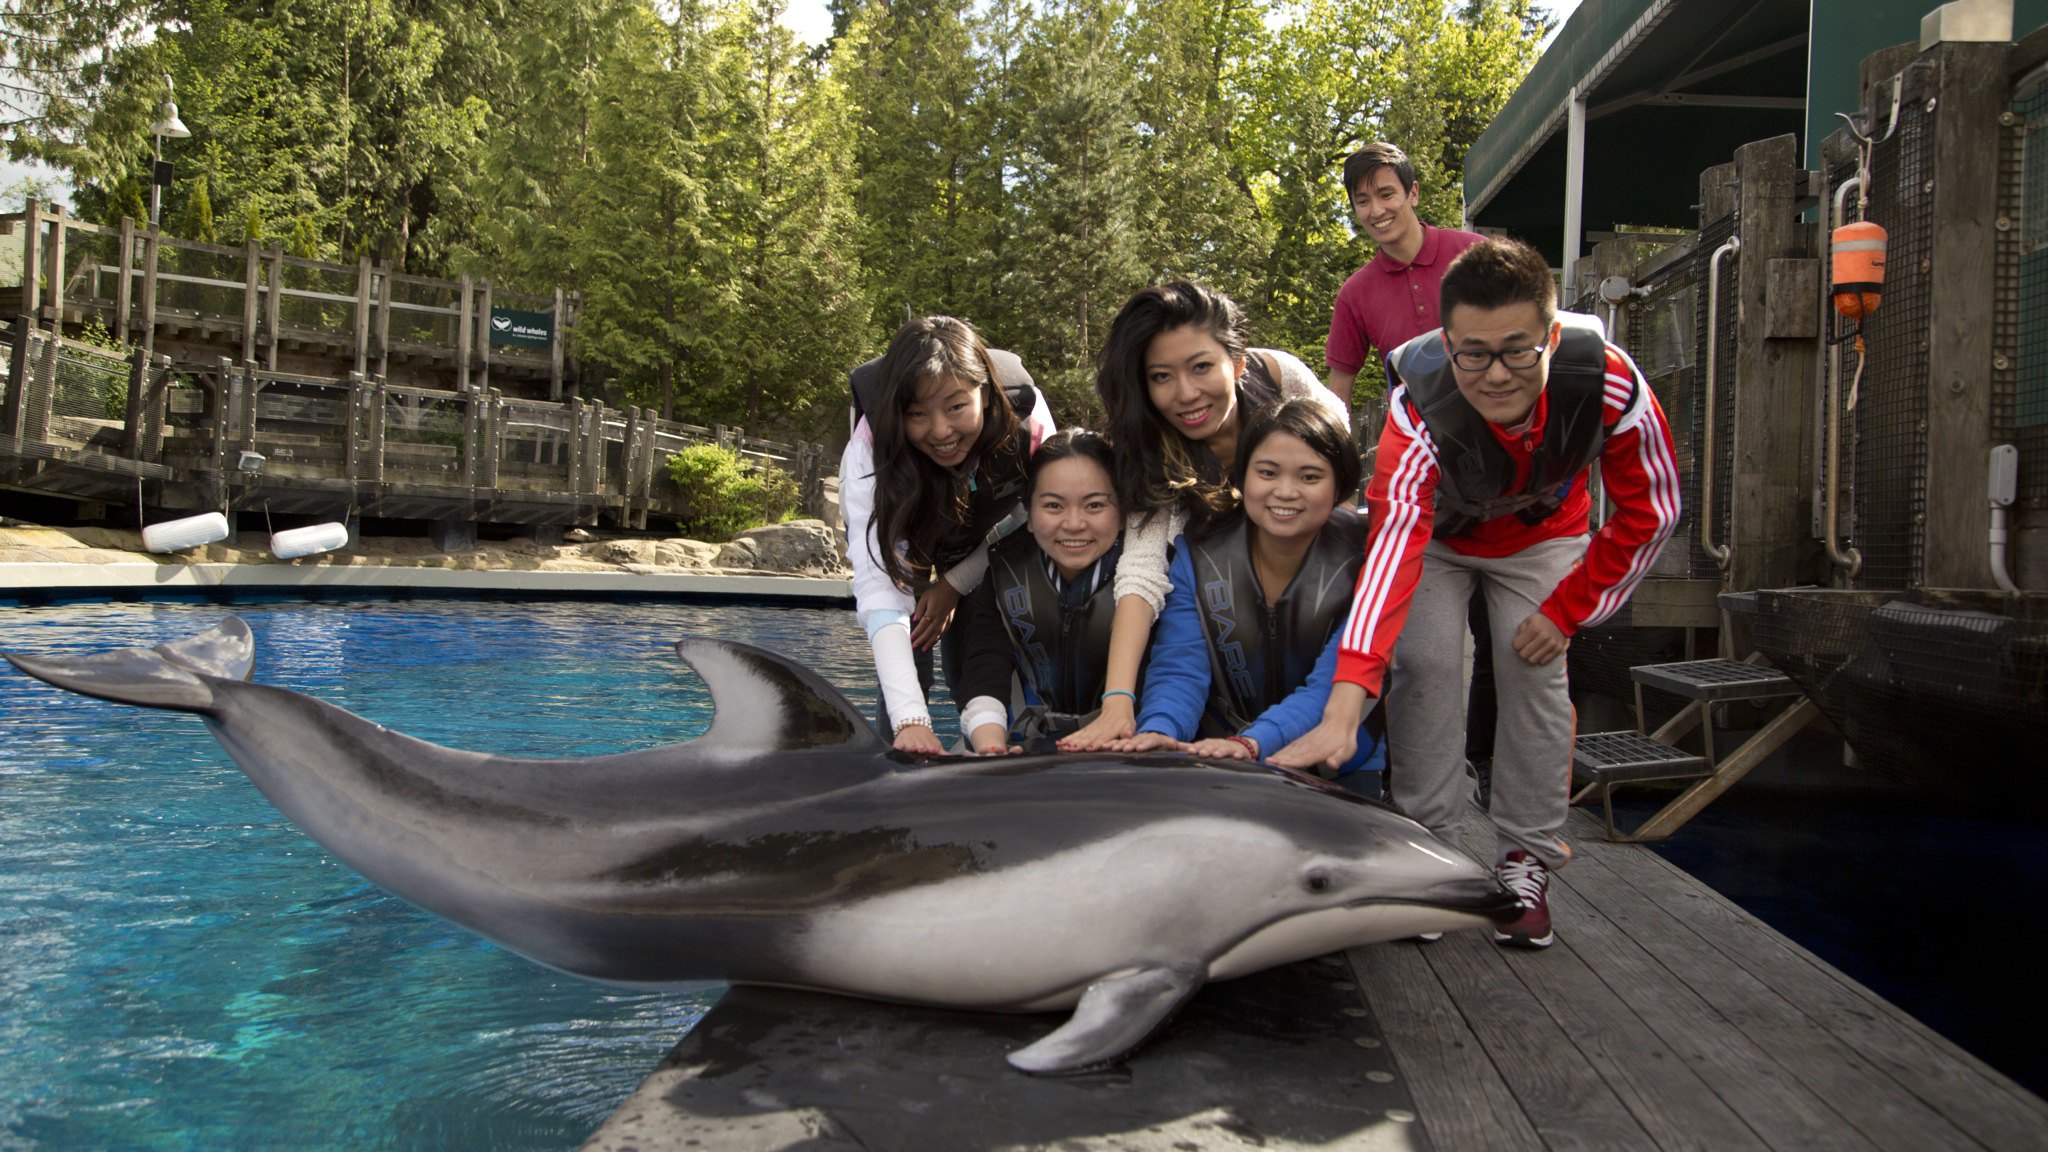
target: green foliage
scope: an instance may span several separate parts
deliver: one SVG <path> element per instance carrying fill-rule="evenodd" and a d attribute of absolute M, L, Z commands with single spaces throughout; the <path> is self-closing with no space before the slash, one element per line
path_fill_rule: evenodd
<path fill-rule="evenodd" d="M 751 465 L 730 449 L 716 445 L 696 445 L 669 456 L 668 471 L 682 493 L 684 506 L 696 510 L 677 525 L 684 536 L 710 541 L 724 541 L 749 528 L 781 522 L 797 509 L 801 496 L 796 480 L 779 469 Z"/>
<path fill-rule="evenodd" d="M 908 313 L 957 314 L 1024 358 L 1065 422 L 1096 420 L 1092 368 L 1110 320 L 1133 290 L 1163 277 L 1188 276 L 1219 286 L 1245 306 L 1257 344 L 1292 351 L 1318 369 L 1333 296 L 1344 278 L 1371 256 L 1337 185 L 1342 158 L 1368 139 L 1392 138 L 1417 160 L 1427 221 L 1459 223 L 1462 158 L 1533 61 L 1547 18 L 1530 0 L 832 0 L 833 40 L 809 50 L 780 25 L 776 0 L 293 0 L 13 0 L 0 15 L 0 67 L 20 83 L 0 104 L 0 133 L 11 156 L 40 158 L 72 173 L 84 218 L 142 217 L 157 108 L 172 93 L 193 137 L 164 143 L 178 175 L 163 204 L 169 228 L 188 237 L 281 246 L 294 255 L 351 262 L 363 254 L 416 274 L 487 276 L 503 290 L 579 294 L 575 352 L 590 393 L 701 422 L 732 422 L 790 439 L 843 436 L 847 366 L 878 352 Z"/>
<path fill-rule="evenodd" d="M 94 362 L 82 368 L 90 374 L 90 384 L 100 403 L 103 417 L 108 420 L 118 421 L 126 418 L 129 381 L 127 372 L 99 362 Z M 81 342 L 105 349 L 124 359 L 134 353 L 133 345 L 113 335 L 101 320 L 95 318 L 86 322 L 79 331 L 78 338 Z"/>

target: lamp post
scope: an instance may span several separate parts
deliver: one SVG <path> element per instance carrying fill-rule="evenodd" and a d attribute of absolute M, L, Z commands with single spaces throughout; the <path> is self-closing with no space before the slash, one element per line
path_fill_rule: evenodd
<path fill-rule="evenodd" d="M 163 159 L 163 142 L 165 138 L 182 139 L 190 137 L 191 131 L 180 118 L 172 96 L 174 84 L 170 74 L 165 74 L 167 96 L 159 108 L 159 115 L 153 129 L 155 144 L 153 160 L 149 222 L 152 229 L 158 228 L 163 190 L 171 182 L 172 166 Z"/>

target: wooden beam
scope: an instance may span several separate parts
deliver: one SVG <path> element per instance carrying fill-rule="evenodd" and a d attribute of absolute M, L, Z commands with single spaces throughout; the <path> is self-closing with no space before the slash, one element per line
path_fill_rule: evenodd
<path fill-rule="evenodd" d="M 1925 170 L 1934 187 L 1928 214 L 1932 222 L 1928 341 L 1926 492 L 1923 544 L 1923 582 L 1931 587 L 1992 588 L 1988 554 L 1990 521 L 1986 482 L 1990 443 L 1991 369 L 1995 295 L 2000 143 L 1998 117 L 2007 100 L 2005 61 L 2010 49 L 2006 44 L 1941 43 L 1929 51 L 1941 81 L 1935 100 L 1931 163 Z"/>
<path fill-rule="evenodd" d="M 153 353 L 156 322 L 158 276 L 161 241 L 160 232 L 153 224 L 144 235 L 144 256 L 142 297 L 141 344 L 145 350 Z"/>
<path fill-rule="evenodd" d="M 134 296 L 132 278 L 134 255 L 135 228 L 133 219 L 123 215 L 120 223 L 119 244 L 119 279 L 116 286 L 115 320 L 111 328 L 112 334 L 124 341 L 129 341 L 134 331 L 134 322 L 131 314 Z"/>
<path fill-rule="evenodd" d="M 1628 840 L 1655 840 L 1670 836 L 1820 714 L 1811 699 L 1802 696 L 1717 764 L 1714 774 L 1700 780 L 1629 835 Z"/>
<path fill-rule="evenodd" d="M 269 289 L 265 296 L 264 325 L 267 340 L 264 357 L 265 366 L 273 371 L 277 369 L 277 360 L 281 336 L 281 298 L 283 291 L 283 253 L 280 245 L 272 248 L 268 263 Z"/>
<path fill-rule="evenodd" d="M 1737 257 L 1737 314 L 1722 321 L 1736 323 L 1736 353 L 1720 399 L 1733 415 L 1733 461 L 1727 479 L 1730 514 L 1727 587 L 1735 589 L 1773 588 L 1812 581 L 1821 575 L 1810 530 L 1811 466 L 1806 429 L 1818 349 L 1812 340 L 1771 338 L 1769 300 L 1773 262 L 1804 257 L 1805 231 L 1799 226 L 1797 203 L 1803 180 L 1795 136 L 1789 134 L 1743 146 L 1736 151 L 1741 247 Z"/>
<path fill-rule="evenodd" d="M 255 359 L 259 316 L 258 307 L 262 294 L 260 280 L 260 256 L 258 244 L 253 238 L 245 240 L 245 266 L 242 323 L 243 334 L 241 358 L 244 363 L 253 363 Z"/>
<path fill-rule="evenodd" d="M 47 210 L 51 225 L 46 262 L 49 266 L 46 290 L 45 319 L 50 323 L 52 333 L 61 333 L 64 317 L 63 311 L 66 243 L 68 227 L 62 204 L 51 204 Z"/>

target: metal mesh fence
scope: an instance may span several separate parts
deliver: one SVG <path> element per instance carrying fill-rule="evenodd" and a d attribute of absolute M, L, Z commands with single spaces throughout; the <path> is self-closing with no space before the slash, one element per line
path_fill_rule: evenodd
<path fill-rule="evenodd" d="M 1905 778 L 1963 778 L 1995 792 L 2016 781 L 2040 788 L 2040 750 L 2048 741 L 2048 601 L 2008 601 L 1994 593 L 1760 591 L 1753 635 L 1757 647 L 1807 693 L 1869 767 Z"/>
<path fill-rule="evenodd" d="M 2048 129 L 2048 83 L 2019 94 L 2012 107 L 2016 123 L 2007 136 L 2002 166 L 2001 217 L 2016 224 L 2003 233 L 1998 262 L 1999 323 L 2009 329 L 1994 347 L 2015 349 L 2013 362 L 2001 371 L 1994 362 L 1992 423 L 1994 443 L 2014 443 L 2020 451 L 2019 497 L 2025 508 L 2048 508 L 2048 142 L 2040 135 Z"/>
<path fill-rule="evenodd" d="M 120 272 L 120 233 L 116 230 L 104 230 L 72 221 L 65 227 L 64 276 L 64 295 L 66 302 L 96 306 L 110 320 L 117 295 Z"/>
<path fill-rule="evenodd" d="M 353 335 L 355 322 L 356 294 L 360 286 L 358 274 L 347 268 L 287 257 L 278 261 L 279 281 L 278 325 L 281 332 L 304 334 Z"/>
<path fill-rule="evenodd" d="M 498 451 L 498 473 L 501 485 L 510 480 L 543 481 L 566 484 L 573 452 L 573 417 L 565 406 L 507 402 L 499 409 L 498 424 L 501 434 Z"/>
<path fill-rule="evenodd" d="M 246 253 L 240 250 L 194 242 L 164 239 L 159 243 L 158 262 L 157 305 L 159 317 L 178 316 L 240 326 L 246 292 Z"/>
<path fill-rule="evenodd" d="M 1648 293 L 1629 302 L 1630 353 L 1667 415 L 1686 487 L 1680 523 L 1674 531 L 1674 540 L 1660 553 L 1652 575 L 1676 578 L 1715 578 L 1719 571 L 1713 560 L 1698 548 L 1696 527 L 1698 454 L 1702 445 L 1695 444 L 1695 399 L 1698 357 L 1703 341 L 1699 310 L 1704 287 L 1696 278 L 1700 267 L 1697 257 L 1671 266 L 1665 276 L 1645 285 Z"/>
<path fill-rule="evenodd" d="M 25 222 L 17 219 L 10 224 L 0 225 L 0 290 L 19 290 L 25 279 L 24 263 L 27 228 Z"/>
<path fill-rule="evenodd" d="M 1845 390 L 1844 405 L 1856 401 L 1846 427 L 1853 429 L 1852 452 L 1843 469 L 1853 478 L 1851 534 L 1864 559 L 1858 582 L 1864 587 L 1895 589 L 1919 584 L 1924 568 L 1922 524 L 1926 500 L 1928 342 L 1931 284 L 1933 113 L 1916 99 L 1903 105 L 1895 131 L 1872 150 L 1869 218 L 1889 231 L 1883 304 L 1861 324 L 1867 356 L 1859 384 Z M 1844 379 L 1854 380 L 1856 356 L 1852 347 L 1844 348 Z"/>
<path fill-rule="evenodd" d="M 51 380 L 52 440 L 83 443 L 94 437 L 96 430 L 110 426 L 118 430 L 125 416 L 128 397 L 130 366 L 126 358 L 116 352 L 63 342 L 59 347 Z"/>
<path fill-rule="evenodd" d="M 463 455 L 467 439 L 468 406 L 464 398 L 392 388 L 388 392 L 384 410 L 385 464 L 389 470 L 430 475 L 438 479 L 459 478 L 463 468 Z"/>
<path fill-rule="evenodd" d="M 460 288 L 445 282 L 391 273 L 391 308 L 389 320 L 389 338 L 393 345 L 412 345 L 452 348 L 456 346 L 460 307 Z"/>
<path fill-rule="evenodd" d="M 264 378 L 256 399 L 254 443 L 274 464 L 324 475 L 338 474 L 346 460 L 351 386 L 348 380 L 330 381 L 300 378 Z"/>

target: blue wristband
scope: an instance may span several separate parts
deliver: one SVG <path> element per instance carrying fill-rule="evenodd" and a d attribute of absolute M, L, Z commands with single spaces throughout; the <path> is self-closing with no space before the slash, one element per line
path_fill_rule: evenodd
<path fill-rule="evenodd" d="M 1134 708 L 1137 700 L 1134 692 L 1126 690 L 1109 690 L 1102 693 L 1099 702 L 1105 702 L 1110 696 L 1122 696 L 1131 700 Z"/>

